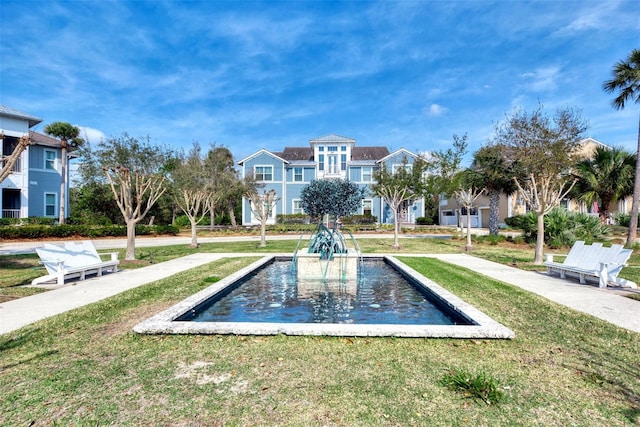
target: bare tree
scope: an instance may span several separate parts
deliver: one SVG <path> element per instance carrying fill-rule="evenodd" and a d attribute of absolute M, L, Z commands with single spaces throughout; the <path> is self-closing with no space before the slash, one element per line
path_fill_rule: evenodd
<path fill-rule="evenodd" d="M 205 165 L 204 160 L 202 159 L 200 146 L 195 142 L 192 148 L 186 157 L 181 155 L 177 160 L 172 176 L 175 202 L 189 219 L 191 228 L 191 244 L 190 246 L 194 248 L 198 246 L 197 237 L 197 226 L 205 217 L 210 212 L 211 206 L 215 205 L 219 197 L 214 190 L 209 179 Z"/>
<path fill-rule="evenodd" d="M 251 188 L 245 194 L 245 196 L 250 199 L 250 207 L 253 214 L 259 221 L 261 226 L 261 240 L 260 247 L 266 247 L 266 224 L 268 220 L 272 215 L 275 202 L 279 200 L 276 191 L 272 189 L 270 190 Z"/>
<path fill-rule="evenodd" d="M 0 170 L 0 183 L 6 179 L 12 172 L 14 166 L 19 159 L 21 155 L 27 148 L 32 142 L 29 136 L 23 136 L 19 138 L 17 143 L 10 154 L 8 155 L 3 154 L 0 158 L 2 166 Z M 5 137 L 4 134 L 0 133 L 0 140 L 4 140 Z"/>
<path fill-rule="evenodd" d="M 135 260 L 135 227 L 143 219 L 158 200 L 167 191 L 166 176 L 170 155 L 170 151 L 157 146 L 152 146 L 148 139 L 138 139 L 124 133 L 119 137 L 99 142 L 97 150 L 93 151 L 88 147 L 84 151 L 85 158 L 81 166 L 87 175 L 95 174 L 100 170 L 110 188 L 127 228 L 127 246 L 125 260 Z"/>
<path fill-rule="evenodd" d="M 454 195 L 459 205 L 463 207 L 466 211 L 466 243 L 465 250 L 470 251 L 472 246 L 471 237 L 471 231 L 470 216 L 476 200 L 479 196 L 485 193 L 484 182 L 482 175 L 471 169 L 467 169 L 467 170 L 460 172 L 458 181 L 460 186 L 457 190 L 454 191 Z"/>
<path fill-rule="evenodd" d="M 399 235 L 401 227 L 400 220 L 400 209 L 411 201 L 421 198 L 424 184 L 423 173 L 426 167 L 425 161 L 419 157 L 410 165 L 407 158 L 403 158 L 403 164 L 395 171 L 389 171 L 384 164 L 380 169 L 373 173 L 375 182 L 371 185 L 372 192 L 383 199 L 393 212 L 394 218 L 394 248 L 399 249 Z"/>
<path fill-rule="evenodd" d="M 515 166 L 519 171 L 514 178 L 519 194 L 537 217 L 537 239 L 534 263 L 540 265 L 543 261 L 544 237 L 544 216 L 561 203 L 573 188 L 575 181 L 571 176 L 572 168 L 575 163 L 579 142 L 587 128 L 579 113 L 568 107 L 558 109 L 552 118 L 544 114 L 542 104 L 531 113 L 516 111 L 503 122 L 496 125 L 493 143 L 502 145 L 508 149 Z"/>

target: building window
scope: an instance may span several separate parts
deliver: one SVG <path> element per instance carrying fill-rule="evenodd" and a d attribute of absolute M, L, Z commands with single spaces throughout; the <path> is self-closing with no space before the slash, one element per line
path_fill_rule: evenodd
<path fill-rule="evenodd" d="M 341 154 L 341 170 L 344 171 L 346 170 L 347 159 L 347 155 L 345 154 Z"/>
<path fill-rule="evenodd" d="M 324 155 L 322 154 L 321 153 L 318 157 L 318 170 L 320 171 L 324 171 Z"/>
<path fill-rule="evenodd" d="M 397 171 L 403 168 L 408 172 L 411 172 L 412 166 L 411 164 L 394 164 L 392 167 L 392 173 L 396 175 Z"/>
<path fill-rule="evenodd" d="M 336 152 L 338 151 L 338 147 L 336 146 L 328 146 L 327 149 L 328 152 Z"/>
<path fill-rule="evenodd" d="M 255 177 L 256 181 L 273 181 L 273 166 L 255 166 Z"/>
<path fill-rule="evenodd" d="M 320 152 L 324 152 L 324 146 L 318 146 L 318 151 Z"/>
<path fill-rule="evenodd" d="M 56 213 L 56 201 L 57 197 L 56 193 L 45 193 L 45 216 L 48 217 L 55 217 Z"/>
<path fill-rule="evenodd" d="M 341 146 L 340 148 L 342 152 L 346 152 L 347 151 L 347 147 L 345 146 Z"/>
<path fill-rule="evenodd" d="M 55 170 L 55 168 L 56 152 L 51 150 L 45 150 L 44 153 L 44 169 L 49 170 Z"/>
<path fill-rule="evenodd" d="M 302 204 L 301 200 L 293 200 L 293 208 L 292 213 L 295 214 L 303 214 L 304 212 L 302 208 Z"/>
<path fill-rule="evenodd" d="M 362 170 L 362 179 L 360 179 L 364 182 L 371 182 L 372 180 L 372 168 L 370 167 L 363 167 Z"/>
<path fill-rule="evenodd" d="M 368 216 L 372 216 L 372 204 L 373 206 L 372 200 L 368 199 L 366 199 L 362 201 L 362 209 L 363 215 Z"/>
<path fill-rule="evenodd" d="M 294 182 L 303 182 L 303 169 L 301 168 L 294 168 Z"/>

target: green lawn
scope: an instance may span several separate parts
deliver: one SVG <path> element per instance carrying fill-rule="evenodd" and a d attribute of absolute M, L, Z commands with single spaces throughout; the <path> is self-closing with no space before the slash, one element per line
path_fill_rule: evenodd
<path fill-rule="evenodd" d="M 433 259 L 406 257 L 403 261 L 515 331 L 515 340 L 477 340 L 309 337 L 147 336 L 131 333 L 133 325 L 207 286 L 210 276 L 225 276 L 252 261 L 244 258 L 228 258 L 177 275 L 0 336 L 0 411 L 3 425 L 121 425 L 160 426 L 260 425 L 325 426 L 411 425 L 474 426 L 626 426 L 640 423 L 640 335 L 576 312 L 524 291 Z M 494 379 L 505 399 L 492 405 L 445 386 L 443 380 L 453 369 Z M 534 251 L 528 247 L 476 245 L 475 255 L 526 266 Z M 429 239 L 403 239 L 403 252 L 449 252 L 460 249 L 464 242 Z M 143 265 L 189 253 L 191 249 L 176 247 L 139 249 Z M 255 243 L 201 245 L 200 251 L 256 252 Z M 388 238 L 359 241 L 366 252 L 390 252 Z M 267 251 L 290 251 L 295 242 L 270 241 Z"/>

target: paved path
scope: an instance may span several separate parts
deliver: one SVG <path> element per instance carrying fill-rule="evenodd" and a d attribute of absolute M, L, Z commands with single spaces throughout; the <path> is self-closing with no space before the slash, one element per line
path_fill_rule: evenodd
<path fill-rule="evenodd" d="M 117 294 L 122 292 L 216 260 L 226 256 L 238 256 L 238 254 L 226 254 L 198 253 L 170 261 L 134 270 L 123 271 L 98 278 L 93 278 L 46 292 L 0 304 L 0 334 L 8 333 L 34 322 Z M 435 254 L 430 256 L 461 266 L 521 288 L 582 312 L 587 313 L 627 329 L 640 333 L 640 302 L 618 295 L 615 291 L 548 276 L 544 273 L 523 271 L 516 268 L 488 261 L 465 254 Z M 98 248 L 114 248 L 113 240 L 95 242 Z M 163 240 L 147 239 L 157 244 L 169 244 Z M 412 254 L 406 256 L 426 256 Z M 254 254 L 241 254 L 249 256 Z M 181 243 L 171 240 L 176 244 Z"/>

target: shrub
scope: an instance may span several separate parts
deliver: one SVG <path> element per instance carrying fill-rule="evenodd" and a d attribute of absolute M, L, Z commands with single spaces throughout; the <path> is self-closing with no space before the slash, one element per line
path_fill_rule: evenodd
<path fill-rule="evenodd" d="M 433 225 L 434 223 L 433 218 L 429 217 L 420 217 L 416 218 L 416 224 L 421 225 Z"/>
<path fill-rule="evenodd" d="M 309 224 L 310 220 L 309 216 L 305 214 L 278 214 L 276 217 L 276 222 L 279 224 Z"/>
<path fill-rule="evenodd" d="M 372 215 L 352 215 L 342 218 L 341 220 L 343 224 L 351 224 L 355 225 L 362 224 L 375 224 L 377 221 L 377 217 Z"/>
<path fill-rule="evenodd" d="M 453 390 L 462 392 L 467 396 L 487 404 L 495 404 L 504 400 L 504 394 L 500 389 L 500 385 L 498 380 L 482 372 L 477 374 L 473 374 L 461 369 L 452 369 L 444 375 L 440 382 L 443 385 Z"/>
<path fill-rule="evenodd" d="M 588 243 L 598 240 L 602 240 L 605 235 L 609 234 L 609 228 L 601 223 L 599 217 L 581 213 L 571 212 L 559 207 L 552 210 L 549 214 L 545 215 L 544 226 L 545 224 L 545 243 L 554 248 L 568 247 L 573 245 L 576 240 L 583 240 Z M 509 225 L 522 230 L 525 240 L 529 243 L 535 242 L 537 237 L 537 218 L 534 212 L 528 212 L 527 214 L 519 216 L 507 218 L 505 222 Z"/>
<path fill-rule="evenodd" d="M 126 226 L 103 226 L 71 225 L 66 224 L 57 226 L 35 225 L 13 226 L 6 226 L 0 227 L 0 239 L 12 240 L 19 239 L 41 239 L 50 238 L 85 237 L 89 238 L 112 237 L 122 237 L 127 235 Z M 151 226 L 145 225 L 138 225 L 136 228 L 136 235 L 175 235 L 179 232 L 179 228 L 174 226 L 160 225 Z"/>

